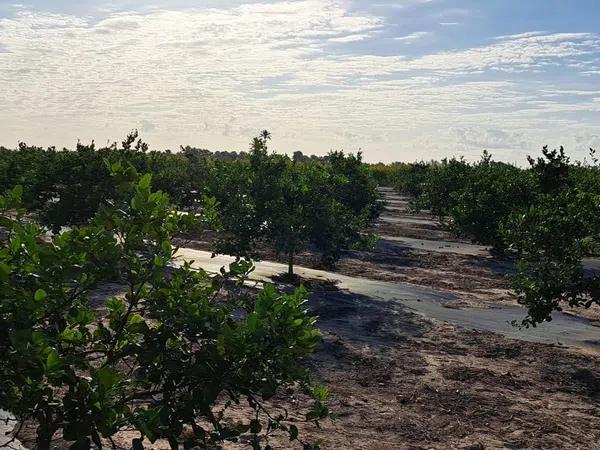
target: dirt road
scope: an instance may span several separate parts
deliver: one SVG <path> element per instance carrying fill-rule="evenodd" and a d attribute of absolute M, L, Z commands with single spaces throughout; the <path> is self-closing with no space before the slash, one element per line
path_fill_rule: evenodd
<path fill-rule="evenodd" d="M 361 298 L 363 303 L 374 302 L 395 302 L 409 311 L 417 313 L 426 318 L 444 321 L 468 329 L 494 332 L 513 338 L 536 342 L 555 344 L 556 343 L 600 352 L 600 328 L 594 326 L 587 320 L 560 313 L 554 313 L 552 322 L 544 324 L 534 329 L 520 329 L 511 325 L 511 321 L 522 321 L 526 312 L 518 306 L 499 304 L 492 308 L 479 308 L 467 307 L 461 308 L 449 307 L 458 297 L 450 293 L 403 283 L 379 281 L 356 277 L 351 277 L 336 273 L 301 267 L 296 267 L 296 274 L 303 278 L 327 281 L 335 290 L 313 292 L 313 297 L 320 301 L 325 293 L 329 301 L 334 302 L 340 301 L 336 296 L 342 298 L 347 296 Z M 184 248 L 179 251 L 179 260 L 194 261 L 196 266 L 212 272 L 218 272 L 220 268 L 233 262 L 234 258 L 224 256 L 212 257 L 210 252 Z M 266 261 L 256 262 L 252 278 L 261 281 L 272 281 L 273 276 L 285 273 L 287 268 L 284 264 Z"/>

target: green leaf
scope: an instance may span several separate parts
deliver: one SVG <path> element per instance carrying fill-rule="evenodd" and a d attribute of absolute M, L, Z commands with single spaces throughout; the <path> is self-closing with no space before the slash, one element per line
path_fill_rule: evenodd
<path fill-rule="evenodd" d="M 110 367 L 104 367 L 94 372 L 94 378 L 97 379 L 98 383 L 104 391 L 108 391 L 122 380 L 121 374 L 114 369 Z"/>
<path fill-rule="evenodd" d="M 72 343 L 81 341 L 83 338 L 83 334 L 79 330 L 71 328 L 66 328 L 60 335 L 61 339 L 64 341 Z"/>
<path fill-rule="evenodd" d="M 21 185 L 17 185 L 12 189 L 11 194 L 11 195 L 14 199 L 19 200 L 22 198 L 23 192 L 23 186 Z"/>
<path fill-rule="evenodd" d="M 156 254 L 153 259 L 153 264 L 158 267 L 163 267 L 165 266 L 167 262 L 166 258 Z"/>
<path fill-rule="evenodd" d="M 172 246 L 170 241 L 169 240 L 165 240 L 161 243 L 161 247 L 164 254 L 170 256 L 172 252 Z"/>
<path fill-rule="evenodd" d="M 127 330 L 132 333 L 145 333 L 149 328 L 145 320 L 141 315 L 136 313 L 137 314 L 132 314 L 128 320 L 127 325 Z"/>
<path fill-rule="evenodd" d="M 138 182 L 138 187 L 143 190 L 149 190 L 151 186 L 152 176 L 152 175 L 148 173 L 144 175 L 143 175 Z"/>
<path fill-rule="evenodd" d="M 313 392 L 313 397 L 318 400 L 322 401 L 326 401 L 329 397 L 329 392 L 324 386 L 318 385 L 314 387 Z"/>
<path fill-rule="evenodd" d="M 60 357 L 56 351 L 53 348 L 47 356 L 46 361 L 46 367 L 48 372 L 52 372 L 57 370 L 61 368 L 63 365 L 63 361 Z"/>
<path fill-rule="evenodd" d="M 45 290 L 41 289 L 39 289 L 35 292 L 34 297 L 35 301 L 40 302 L 46 299 L 47 298 L 47 294 Z"/>
<path fill-rule="evenodd" d="M 106 301 L 106 306 L 109 311 L 114 314 L 120 314 L 124 312 L 126 308 L 126 304 L 123 300 L 116 297 L 113 297 Z"/>
<path fill-rule="evenodd" d="M 10 247 L 13 253 L 16 253 L 21 247 L 21 238 L 18 236 L 14 236 L 10 241 Z"/>
<path fill-rule="evenodd" d="M 10 266 L 3 262 L 0 262 L 0 279 L 3 281 L 8 281 L 11 270 Z"/>
<path fill-rule="evenodd" d="M 248 315 L 246 321 L 248 329 L 251 333 L 255 332 L 257 330 L 259 321 L 257 314 L 253 312 Z"/>
<path fill-rule="evenodd" d="M 128 324 L 130 325 L 134 324 L 145 323 L 145 321 L 143 317 L 140 314 L 136 313 L 130 316 L 128 320 Z"/>

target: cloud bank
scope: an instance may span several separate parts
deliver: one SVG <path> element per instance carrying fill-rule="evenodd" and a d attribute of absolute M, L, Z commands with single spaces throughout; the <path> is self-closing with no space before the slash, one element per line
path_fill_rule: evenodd
<path fill-rule="evenodd" d="M 341 1 L 303 0 L 297 1 L 244 4 L 226 8 L 194 9 L 157 9 L 141 12 L 108 12 L 101 20 L 23 8 L 0 21 L 0 144 L 14 146 L 19 139 L 41 145 L 73 146 L 77 139 L 119 139 L 131 128 L 138 127 L 154 148 L 175 148 L 182 143 L 217 149 L 242 149 L 259 130 L 266 128 L 273 132 L 275 148 L 325 154 L 329 149 L 364 150 L 367 160 L 416 160 L 460 154 L 474 160 L 485 147 L 502 159 L 520 161 L 544 145 L 567 145 L 582 153 L 588 142 L 596 142 L 600 120 L 600 92 L 580 87 L 600 77 L 600 36 L 593 33 L 557 33 L 536 31 L 494 38 L 481 45 L 447 51 L 432 49 L 421 55 L 406 54 L 407 45 L 436 36 L 433 29 L 394 34 L 386 16 L 352 10 Z"/>

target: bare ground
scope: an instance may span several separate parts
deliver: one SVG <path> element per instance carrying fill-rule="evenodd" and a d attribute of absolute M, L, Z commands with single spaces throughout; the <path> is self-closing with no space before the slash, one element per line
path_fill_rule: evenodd
<path fill-rule="evenodd" d="M 406 311 L 398 304 L 358 297 L 350 293 L 336 290 L 335 286 L 312 284 L 316 294 L 310 303 L 311 312 L 319 316 L 323 337 L 322 345 L 306 362 L 317 380 L 328 387 L 332 394 L 331 407 L 338 417 L 334 420 L 322 422 L 320 427 L 302 421 L 308 399 L 294 389 L 285 390 L 268 404 L 276 411 L 286 411 L 295 419 L 303 439 L 320 443 L 324 449 L 498 449 L 502 448 L 591 449 L 600 448 L 600 358 L 557 347 L 506 339 L 495 334 L 460 330 L 446 324 L 422 319 Z M 276 433 L 268 442 L 275 448 L 301 448 Z M 235 423 L 248 419 L 249 410 L 239 407 L 232 410 L 231 421 Z M 135 433 L 125 432 L 118 437 L 119 448 L 126 448 Z M 165 443 L 158 442 L 153 445 L 146 443 L 147 448 L 168 449 Z M 245 448 L 243 442 L 236 444 L 226 444 L 225 448 Z"/>
<path fill-rule="evenodd" d="M 339 419 L 320 430 L 305 428 L 305 434 L 323 440 L 325 448 L 373 449 L 486 448 L 600 448 L 600 361 L 597 356 L 581 354 L 552 346 L 509 340 L 494 334 L 458 330 L 446 324 L 419 319 L 394 305 L 372 302 L 366 308 L 361 300 L 330 302 L 325 298 L 312 306 L 321 319 L 321 326 L 324 331 L 324 343 L 310 362 L 313 371 L 333 393 L 333 405 Z"/>
<path fill-rule="evenodd" d="M 323 343 L 307 362 L 317 380 L 327 386 L 332 395 L 331 407 L 337 415 L 336 420 L 323 422 L 320 428 L 301 421 L 307 405 L 306 399 L 293 388 L 282 392 L 271 403 L 274 408 L 284 408 L 297 419 L 302 438 L 311 441 L 321 441 L 325 449 L 574 449 L 600 449 L 600 356 L 560 347 L 508 339 L 495 334 L 458 329 L 445 323 L 417 317 L 393 302 L 380 302 L 337 290 L 335 285 L 308 282 L 315 294 L 310 303 L 311 312 L 319 316 Z M 387 248 L 371 252 L 350 252 L 337 264 L 335 271 L 352 276 L 410 283 L 450 291 L 461 298 L 455 307 L 476 306 L 482 307 L 491 302 L 515 302 L 509 291 L 511 263 L 491 258 Z M 308 267 L 323 268 L 315 254 L 307 252 L 298 256 L 297 263 Z M 270 443 L 276 448 L 298 448 L 283 437 L 275 434 Z M 432 239 L 430 227 L 423 230 L 411 225 L 413 236 Z M 248 412 L 241 407 L 231 416 L 234 422 L 248 417 Z M 118 441 L 126 449 L 133 433 L 123 433 Z M 265 248 L 261 256 L 265 259 L 284 261 Z M 211 238 L 193 243 L 196 248 L 209 249 Z M 395 230 L 400 236 L 407 230 L 404 224 Z M 159 442 L 146 448 L 169 448 Z M 241 448 L 243 444 L 227 444 L 226 448 Z M 396 224 L 386 224 L 386 233 Z"/>
<path fill-rule="evenodd" d="M 313 372 L 332 392 L 332 407 L 339 417 L 320 429 L 308 426 L 300 427 L 306 436 L 323 441 L 324 449 L 446 449 L 547 448 L 600 449 L 600 356 L 571 349 L 507 339 L 496 334 L 462 330 L 441 322 L 423 320 L 400 310 L 378 310 L 370 299 L 366 299 L 352 314 L 346 305 L 314 307 L 324 331 L 323 345 L 309 362 Z M 511 261 L 497 259 L 491 256 L 470 256 L 386 247 L 370 252 L 350 252 L 341 259 L 334 270 L 345 275 L 409 283 L 449 291 L 460 297 L 454 307 L 482 307 L 495 302 L 516 302 L 510 290 Z M 443 228 L 429 225 L 384 223 L 374 230 L 378 233 L 427 239 L 452 239 Z M 297 263 L 308 267 L 323 268 L 315 254 L 307 252 L 298 256 Z M 573 309 L 572 314 L 600 320 L 600 311 Z M 262 256 L 266 259 L 284 261 L 266 249 Z M 387 213 L 397 217 L 403 214 L 415 217 L 412 213 L 398 209 Z M 290 444 L 275 440 L 284 449 Z M 350 320 L 353 313 L 360 319 Z M 279 399 L 285 405 L 286 397 Z"/>

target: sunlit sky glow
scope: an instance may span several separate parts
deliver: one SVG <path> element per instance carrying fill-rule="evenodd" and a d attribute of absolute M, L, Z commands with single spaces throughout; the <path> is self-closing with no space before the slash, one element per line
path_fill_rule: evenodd
<path fill-rule="evenodd" d="M 14 147 L 20 141 L 43 146 L 73 147 L 78 139 L 100 143 L 121 139 L 131 128 L 138 128 L 143 138 L 155 149 L 176 149 L 182 144 L 220 150 L 245 150 L 252 136 L 265 127 L 273 133 L 273 148 L 279 151 L 323 154 L 332 149 L 362 150 L 368 161 L 414 160 L 463 155 L 472 161 L 486 148 L 499 159 L 523 163 L 527 154 L 535 154 L 542 145 L 565 145 L 571 155 L 582 159 L 590 146 L 600 149 L 600 4 L 597 0 L 412 0 L 380 1 L 348 0 L 250 1 L 130 0 L 107 2 L 100 0 L 31 1 L 20 4 L 0 0 L 0 145 Z"/>

